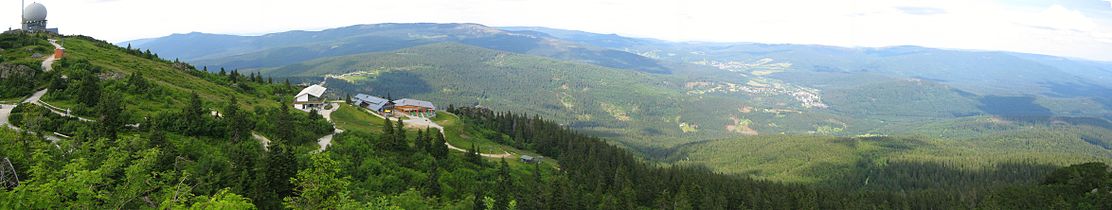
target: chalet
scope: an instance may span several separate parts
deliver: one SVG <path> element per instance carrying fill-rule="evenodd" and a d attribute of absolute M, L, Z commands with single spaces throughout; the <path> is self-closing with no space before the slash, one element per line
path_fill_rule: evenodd
<path fill-rule="evenodd" d="M 436 114 L 436 107 L 431 102 L 418 100 L 414 99 L 410 99 L 406 98 L 393 101 L 394 106 L 393 108 L 397 114 L 403 113 L 408 115 L 420 117 L 434 117 Z"/>
<path fill-rule="evenodd" d="M 356 106 L 365 108 L 376 112 L 383 115 L 388 115 L 393 111 L 394 105 L 392 101 L 378 97 L 373 96 L 364 94 L 358 94 L 352 99 L 352 103 Z"/>
<path fill-rule="evenodd" d="M 293 104 L 294 104 L 295 108 L 302 110 L 319 109 L 323 107 L 326 102 L 323 96 L 324 92 L 328 89 L 320 85 L 311 85 L 302 90 L 295 96 Z"/>

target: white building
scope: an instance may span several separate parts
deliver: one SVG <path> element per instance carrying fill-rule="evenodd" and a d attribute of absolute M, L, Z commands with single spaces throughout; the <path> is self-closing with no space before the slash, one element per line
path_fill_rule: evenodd
<path fill-rule="evenodd" d="M 320 85 L 311 85 L 302 90 L 295 96 L 293 104 L 294 104 L 295 108 L 303 110 L 315 109 L 319 109 L 323 107 L 325 103 L 325 99 L 322 97 L 327 88 Z"/>

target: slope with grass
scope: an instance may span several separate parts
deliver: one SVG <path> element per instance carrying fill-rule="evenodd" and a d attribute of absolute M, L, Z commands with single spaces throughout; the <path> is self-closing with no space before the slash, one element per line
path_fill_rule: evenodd
<path fill-rule="evenodd" d="M 286 98 L 276 97 L 274 88 L 269 86 L 254 84 L 233 85 L 228 79 L 205 74 L 198 74 L 194 68 L 187 64 L 151 59 L 127 51 L 105 42 L 84 37 L 67 37 L 62 41 L 67 49 L 65 57 L 55 65 L 61 69 L 61 74 L 73 77 L 77 74 L 88 72 L 95 74 L 107 83 L 106 86 L 121 85 L 126 77 L 137 73 L 150 82 L 151 88 L 146 90 L 147 94 L 123 94 L 124 99 L 139 115 L 146 115 L 162 110 L 169 110 L 186 103 L 190 93 L 197 93 L 204 101 L 225 102 L 234 96 L 240 102 L 239 106 L 250 109 L 258 107 L 276 108 L 276 101 Z M 51 94 L 44 99 L 49 103 L 64 108 L 79 109 L 75 98 L 57 94 Z M 205 104 L 210 107 L 219 107 L 214 104 Z"/>

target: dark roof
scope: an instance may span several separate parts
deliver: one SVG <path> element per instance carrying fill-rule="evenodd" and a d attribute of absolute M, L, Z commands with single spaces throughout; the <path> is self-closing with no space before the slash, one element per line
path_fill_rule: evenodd
<path fill-rule="evenodd" d="M 385 99 L 377 97 L 364 94 L 357 94 L 353 99 L 354 104 L 361 107 L 363 103 L 367 103 L 366 108 L 377 111 L 380 111 L 384 106 L 388 105 L 389 101 Z"/>
<path fill-rule="evenodd" d="M 424 107 L 434 109 L 436 109 L 435 104 L 434 106 L 431 102 L 405 98 L 405 99 L 394 100 L 394 104 L 397 106 L 413 106 Z"/>

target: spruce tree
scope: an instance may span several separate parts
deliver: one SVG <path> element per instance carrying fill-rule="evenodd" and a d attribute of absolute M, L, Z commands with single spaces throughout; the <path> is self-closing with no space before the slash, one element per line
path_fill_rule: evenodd
<path fill-rule="evenodd" d="M 425 191 L 425 196 L 432 197 L 436 197 L 440 196 L 441 192 L 441 188 L 439 180 L 440 174 L 438 165 L 439 165 L 438 161 L 433 161 L 433 162 L 429 171 L 429 177 L 425 185 L 426 190 Z"/>
<path fill-rule="evenodd" d="M 289 112 L 289 105 L 284 102 L 280 102 L 280 107 L 277 111 L 275 119 L 277 120 L 273 126 L 276 129 L 278 138 L 291 142 L 297 142 L 295 139 L 295 132 L 291 129 L 295 125 L 292 118 L 291 114 Z"/>
<path fill-rule="evenodd" d="M 99 136 L 105 137 L 114 140 L 117 138 L 118 129 L 124 125 L 122 114 L 124 114 L 123 105 L 118 94 L 110 93 L 104 95 L 96 107 L 99 116 L 97 120 L 99 131 Z"/>
<path fill-rule="evenodd" d="M 294 186 L 290 181 L 296 174 L 299 169 L 296 160 L 294 152 L 289 148 L 284 140 L 276 140 L 270 143 L 265 172 L 267 187 L 266 192 L 274 195 L 274 199 L 266 202 L 272 205 L 270 208 L 277 208 L 281 203 L 281 198 L 292 196 L 294 192 Z"/>
<path fill-rule="evenodd" d="M 393 145 L 395 150 L 401 150 L 408 146 L 407 141 L 406 133 L 404 129 L 404 124 L 401 118 L 397 118 L 397 124 L 395 128 L 396 130 L 394 134 L 395 139 L 393 141 Z"/>
<path fill-rule="evenodd" d="M 441 159 L 446 159 L 448 156 L 449 148 L 448 148 L 444 134 L 438 130 L 433 134 L 437 137 L 430 147 L 432 148 L 434 157 Z M 481 157 L 479 157 L 479 158 L 481 162 Z"/>
<path fill-rule="evenodd" d="M 523 188 L 526 192 L 518 194 L 519 209 L 544 209 L 543 201 L 544 187 L 539 164 L 532 164 L 532 174 L 526 183 L 523 183 Z"/>
<path fill-rule="evenodd" d="M 421 130 L 417 130 L 417 136 L 415 139 L 414 143 L 418 151 L 427 152 L 429 151 L 429 143 L 425 140 L 426 136 L 425 131 Z"/>
<path fill-rule="evenodd" d="M 199 136 L 203 135 L 202 131 L 206 129 L 205 126 L 205 114 L 202 106 L 202 102 L 199 96 L 196 92 L 192 92 L 190 97 L 190 101 L 187 107 L 186 106 L 182 113 L 185 123 L 185 127 L 184 131 L 188 134 L 194 136 Z"/>
<path fill-rule="evenodd" d="M 499 210 L 508 210 L 510 205 L 511 199 L 513 196 L 513 185 L 509 170 L 509 166 L 505 159 L 501 159 L 499 170 L 498 185 L 496 189 L 498 190 L 496 194 L 495 203 L 494 209 Z"/>
<path fill-rule="evenodd" d="M 484 200 L 485 197 L 482 192 L 481 187 L 476 187 L 473 197 L 473 204 L 472 209 L 475 210 L 487 210 L 487 206 L 485 204 Z"/>
<path fill-rule="evenodd" d="M 393 146 L 395 138 L 396 140 L 395 133 L 396 129 L 395 131 L 393 124 L 388 119 L 384 121 L 383 126 L 383 134 L 381 137 L 380 143 L 383 147 L 384 148 L 389 149 L 393 149 L 394 145 Z"/>
<path fill-rule="evenodd" d="M 237 142 L 240 140 L 247 139 L 250 135 L 253 123 L 248 122 L 248 113 L 241 112 L 238 107 L 238 102 L 236 97 L 232 95 L 227 106 L 225 107 L 223 115 L 228 136 L 233 142 Z"/>
<path fill-rule="evenodd" d="M 80 85 L 78 87 L 78 98 L 81 103 L 85 105 L 90 107 L 98 105 L 98 101 L 101 97 L 101 88 L 99 82 L 99 78 L 94 74 L 88 73 L 83 77 L 82 77 Z"/>

